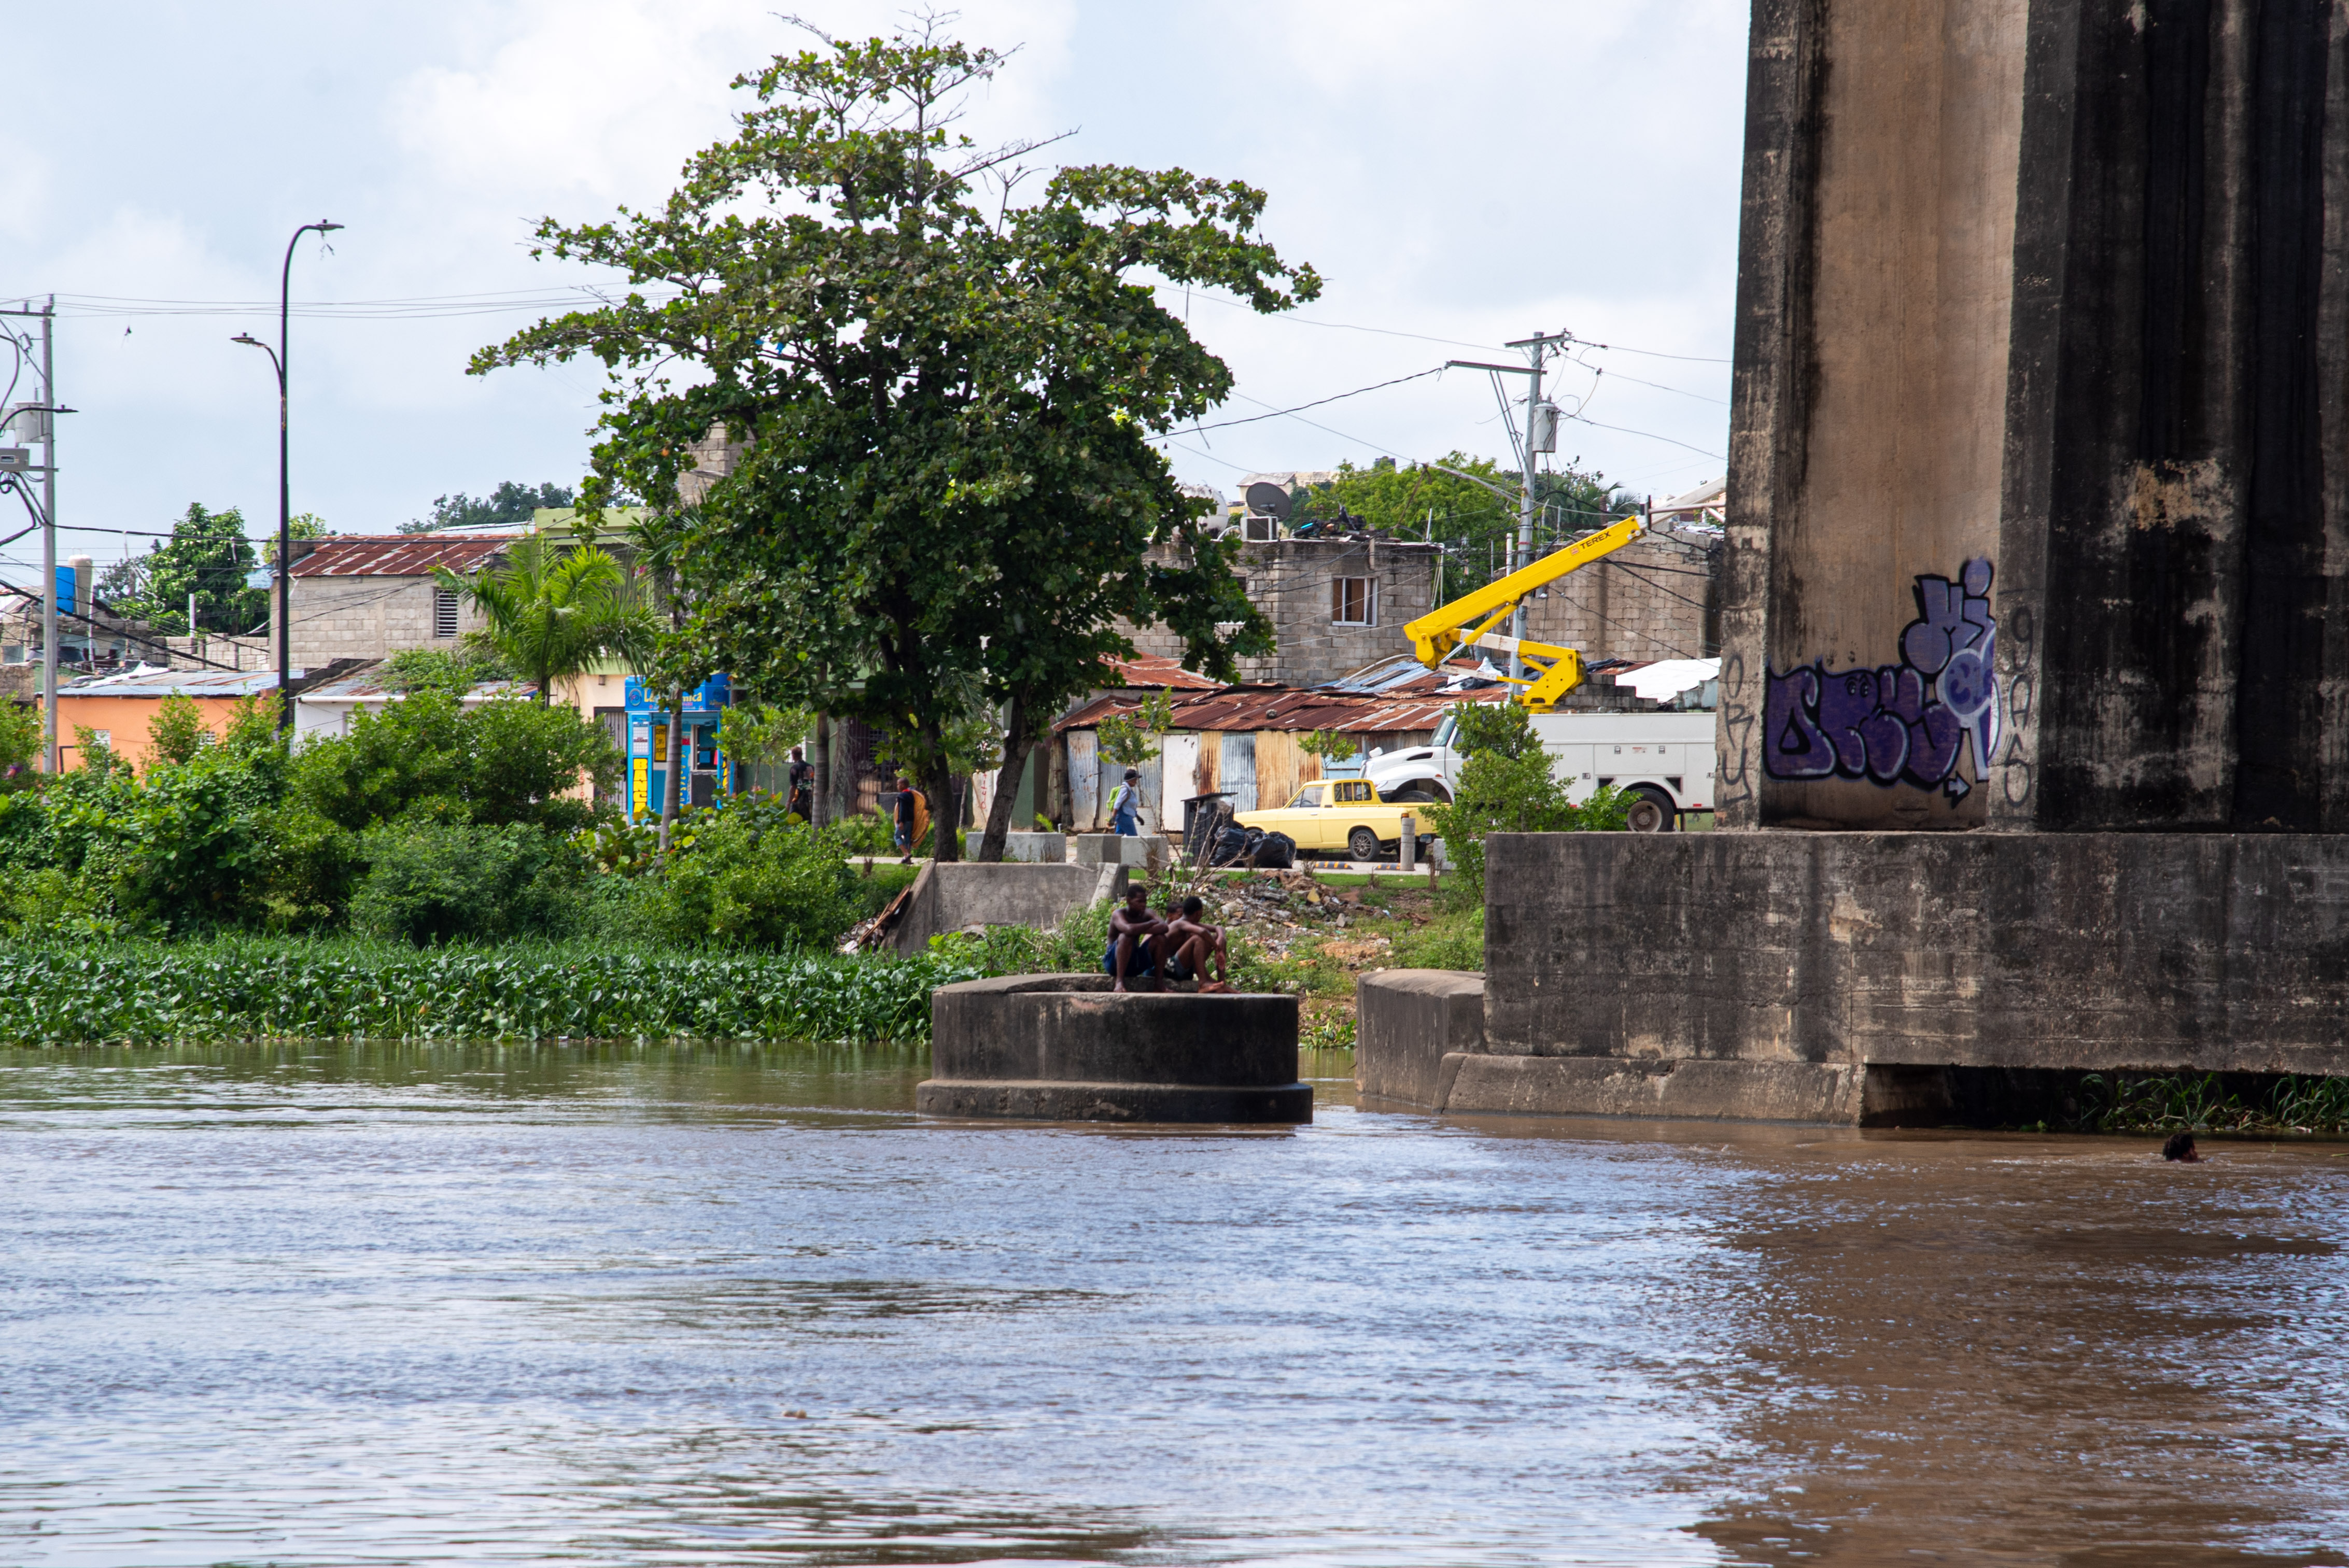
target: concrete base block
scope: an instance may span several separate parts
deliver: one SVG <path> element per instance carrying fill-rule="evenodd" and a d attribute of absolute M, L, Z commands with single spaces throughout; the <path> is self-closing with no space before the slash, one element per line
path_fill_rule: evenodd
<path fill-rule="evenodd" d="M 1022 924 L 1048 930 L 1060 924 L 1068 914 L 1094 902 L 1103 868 L 1055 863 L 1035 864 L 961 862 L 926 864 L 916 878 L 906 911 L 891 930 L 888 940 L 900 954 L 921 953 L 932 936 L 972 925 Z M 1120 868 L 1108 868 L 1120 877 L 1124 874 Z"/>
<path fill-rule="evenodd" d="M 1073 861 L 1081 865 L 1119 864 L 1133 867 L 1145 865 L 1147 858 L 1147 841 L 1144 837 L 1101 833 L 1075 834 Z"/>
<path fill-rule="evenodd" d="M 1806 1063 L 1714 1060 L 1643 1061 L 1620 1059 L 1452 1053 L 1440 1062 L 1434 1108 L 1450 1114 L 1621 1116 L 1696 1119 L 1742 1119 L 1852 1124 L 1859 1120 L 1864 1074 L 1857 1068 Z"/>
<path fill-rule="evenodd" d="M 1088 1083 L 931 1080 L 916 1086 L 916 1109 L 921 1114 L 953 1118 L 1125 1122 L 1309 1124 L 1313 1089 L 1301 1082 L 1280 1088 Z"/>
<path fill-rule="evenodd" d="M 1164 992 L 1113 993 L 1107 975 L 1012 975 L 944 986 L 933 994 L 932 1078 L 916 1087 L 916 1109 L 935 1115 L 1064 1120 L 1295 1123 L 1311 1120 L 1311 1088 L 1298 1080 L 1298 1002 L 1288 995 Z"/>
<path fill-rule="evenodd" d="M 1035 863 L 1063 863 L 1069 860 L 1067 836 L 1057 832 L 1030 831 L 1010 831 L 1006 834 L 1004 858 L 1007 862 Z"/>
<path fill-rule="evenodd" d="M 1449 1054 L 1480 1051 L 1484 1038 L 1485 978 L 1481 974 L 1455 971 L 1389 969 L 1360 976 L 1357 990 L 1356 1084 L 1362 1095 L 1428 1108 L 1438 1106 L 1440 1067 Z"/>
<path fill-rule="evenodd" d="M 1867 1066 L 2349 1075 L 2349 834 L 1756 831 L 1687 834 L 1494 834 L 1488 852 L 1486 1049 L 1520 1057 L 1815 1063 L 1851 1072 Z"/>

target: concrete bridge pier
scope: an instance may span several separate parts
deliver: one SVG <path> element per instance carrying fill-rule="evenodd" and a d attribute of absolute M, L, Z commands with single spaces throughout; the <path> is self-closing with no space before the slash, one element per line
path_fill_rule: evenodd
<path fill-rule="evenodd" d="M 2349 25 L 2337 0 L 1755 0 L 1752 41 L 1732 419 L 1716 834 L 1528 838 L 1491 853 L 1484 1054 L 1517 1059 L 1518 1109 L 1596 1109 L 1591 1074 L 1696 1075 L 1723 1112 L 1857 1119 L 1972 1067 L 2349 1072 Z"/>

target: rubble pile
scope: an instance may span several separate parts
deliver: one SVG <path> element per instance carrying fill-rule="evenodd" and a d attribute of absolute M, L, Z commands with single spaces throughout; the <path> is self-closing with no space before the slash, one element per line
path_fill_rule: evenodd
<path fill-rule="evenodd" d="M 1356 965 L 1374 958 L 1391 944 L 1383 935 L 1335 942 L 1361 915 L 1362 889 L 1323 887 L 1305 870 L 1260 871 L 1236 884 L 1212 883 L 1202 890 L 1210 922 L 1229 927 L 1233 935 L 1244 935 L 1260 951 L 1278 961 L 1328 953 Z"/>

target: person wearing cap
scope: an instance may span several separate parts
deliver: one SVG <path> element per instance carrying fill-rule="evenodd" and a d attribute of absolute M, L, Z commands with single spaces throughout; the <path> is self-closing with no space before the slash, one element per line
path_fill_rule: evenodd
<path fill-rule="evenodd" d="M 1138 769 L 1130 768 L 1125 770 L 1123 783 L 1112 798 L 1112 831 L 1121 836 L 1139 836 L 1140 776 Z"/>

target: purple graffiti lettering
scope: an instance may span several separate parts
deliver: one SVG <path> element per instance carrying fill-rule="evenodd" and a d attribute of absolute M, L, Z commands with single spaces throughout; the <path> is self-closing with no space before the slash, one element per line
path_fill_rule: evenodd
<path fill-rule="evenodd" d="M 1900 644 L 1905 661 L 1929 676 L 1940 673 L 1955 651 L 1971 646 L 1983 634 L 1987 625 L 1971 620 L 1962 590 L 1945 577 L 1920 574 L 1915 581 L 1914 590 L 1920 617 L 1905 627 Z"/>
<path fill-rule="evenodd" d="M 1835 773 L 1836 754 L 1814 719 L 1820 686 L 1819 669 L 1815 665 L 1801 665 L 1782 675 L 1767 671 L 1763 747 L 1764 770 L 1772 777 L 1793 779 L 1826 778 Z"/>
<path fill-rule="evenodd" d="M 1997 627 L 1991 612 L 1992 563 L 1979 557 L 1964 563 L 1957 580 L 1925 573 L 1913 580 L 1920 616 L 1901 632 L 1901 663 L 1875 668 L 1829 670 L 1821 660 L 1768 677 L 1764 771 L 1779 779 L 1816 779 L 1832 776 L 1941 789 L 1953 803 L 1973 787 L 1957 769 L 1970 741 L 1978 775 L 1986 770 L 2001 735 L 2000 692 L 1995 669 Z"/>
<path fill-rule="evenodd" d="M 1908 727 L 1911 741 L 1905 779 L 1922 788 L 1931 788 L 1950 778 L 1966 732 L 1964 725 L 1951 709 L 1937 701 L 1925 704 L 1918 720 Z"/>
<path fill-rule="evenodd" d="M 1821 669 L 1817 705 L 1819 726 L 1835 749 L 1837 771 L 1852 778 L 1865 774 L 1868 745 L 1860 727 L 1878 711 L 1876 674 L 1871 670 L 1836 671 Z"/>

